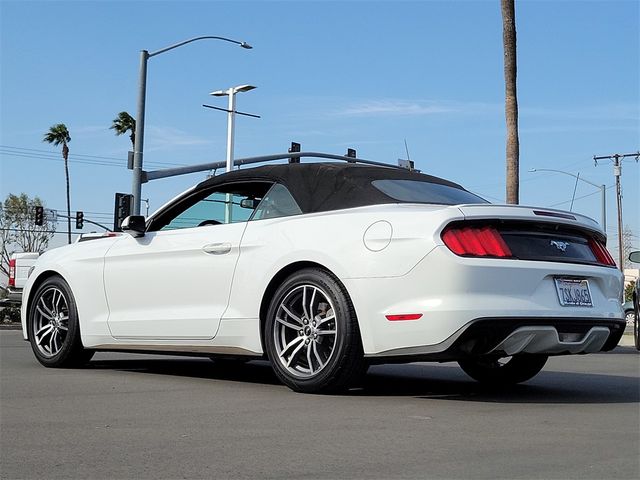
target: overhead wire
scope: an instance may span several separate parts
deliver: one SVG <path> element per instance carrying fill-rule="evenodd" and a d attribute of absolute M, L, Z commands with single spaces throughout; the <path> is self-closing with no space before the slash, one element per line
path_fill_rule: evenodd
<path fill-rule="evenodd" d="M 46 150 L 28 148 L 5 145 L 0 145 L 0 155 L 46 160 L 57 161 L 65 161 L 60 156 L 50 151 Z M 126 158 L 122 158 L 94 155 L 75 153 L 69 152 L 69 162 L 73 163 L 95 165 L 106 166 L 123 167 L 127 166 Z M 173 166 L 184 166 L 187 164 L 176 162 L 146 161 L 146 165 L 159 168 Z"/>

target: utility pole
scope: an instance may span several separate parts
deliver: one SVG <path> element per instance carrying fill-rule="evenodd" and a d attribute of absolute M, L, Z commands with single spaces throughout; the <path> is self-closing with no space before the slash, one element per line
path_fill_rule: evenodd
<path fill-rule="evenodd" d="M 611 160 L 614 167 L 614 173 L 616 185 L 617 213 L 617 217 L 619 261 L 619 269 L 624 273 L 624 261 L 623 242 L 622 199 L 620 179 L 622 172 L 622 161 L 626 158 L 635 158 L 637 164 L 640 155 L 640 151 L 635 153 L 623 154 L 616 154 L 605 156 L 594 156 L 593 159 L 596 166 L 597 166 L 599 160 Z"/>

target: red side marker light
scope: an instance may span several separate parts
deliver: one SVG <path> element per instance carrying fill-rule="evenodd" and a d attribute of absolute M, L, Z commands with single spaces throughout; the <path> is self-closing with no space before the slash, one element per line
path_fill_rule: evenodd
<path fill-rule="evenodd" d="M 419 319 L 424 315 L 420 313 L 418 314 L 404 314 L 390 315 L 386 315 L 387 320 L 392 321 L 398 321 L 417 320 Z"/>

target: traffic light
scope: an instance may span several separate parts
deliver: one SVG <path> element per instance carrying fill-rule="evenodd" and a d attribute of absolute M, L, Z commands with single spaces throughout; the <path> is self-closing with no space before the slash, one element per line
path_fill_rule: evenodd
<path fill-rule="evenodd" d="M 82 211 L 77 211 L 76 214 L 76 229 L 81 229 L 83 228 L 84 216 Z"/>
<path fill-rule="evenodd" d="M 44 220 L 44 207 L 40 206 L 36 206 L 35 209 L 35 225 L 38 226 L 43 226 Z"/>
<path fill-rule="evenodd" d="M 113 231 L 116 232 L 122 231 L 120 227 L 123 220 L 130 215 L 131 210 L 131 206 L 133 195 L 129 194 L 121 193 L 115 193 L 114 220 L 114 227 Z"/>
<path fill-rule="evenodd" d="M 357 154 L 356 150 L 352 148 L 348 148 L 347 151 L 346 157 L 350 158 L 350 159 L 354 158 L 353 159 L 357 158 Z M 350 163 L 355 163 L 355 161 L 349 160 Z"/>

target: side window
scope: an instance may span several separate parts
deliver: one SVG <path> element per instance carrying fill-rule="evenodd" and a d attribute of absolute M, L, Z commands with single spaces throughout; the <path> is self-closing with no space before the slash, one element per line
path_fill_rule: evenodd
<path fill-rule="evenodd" d="M 214 225 L 247 221 L 251 215 L 253 210 L 241 207 L 241 202 L 246 198 L 235 194 L 218 192 L 214 192 L 188 208 L 171 220 L 168 224 L 161 228 L 161 230 L 171 230 L 210 225 Z"/>
<path fill-rule="evenodd" d="M 181 199 L 164 210 L 152 219 L 148 227 L 148 231 L 163 231 L 199 227 L 206 228 L 217 225 L 229 223 L 245 222 L 250 219 L 256 208 L 273 184 L 270 182 L 259 181 L 224 184 L 205 190 L 201 190 Z"/>
<path fill-rule="evenodd" d="M 256 220 L 297 215 L 303 213 L 286 187 L 280 184 L 274 184 L 264 197 L 257 207 L 251 220 Z"/>

